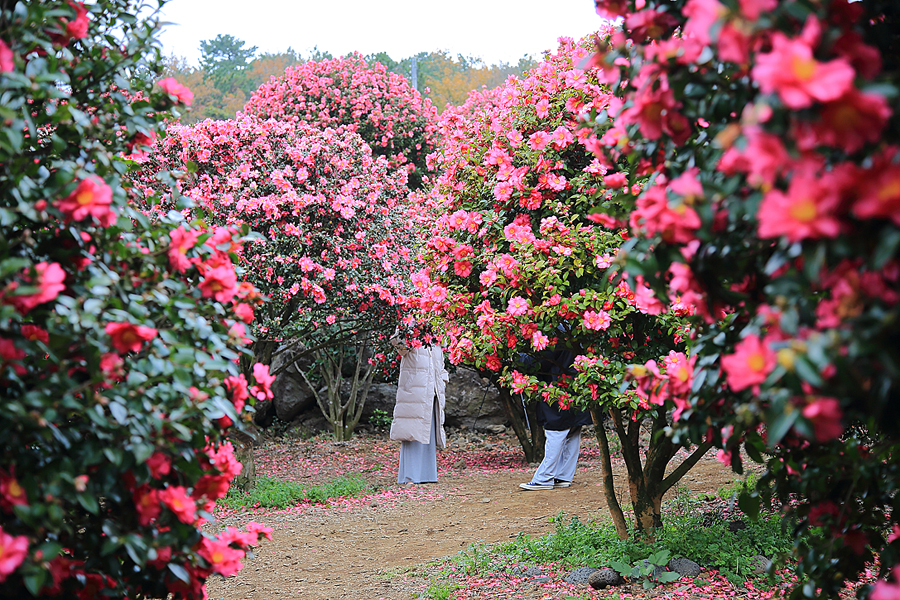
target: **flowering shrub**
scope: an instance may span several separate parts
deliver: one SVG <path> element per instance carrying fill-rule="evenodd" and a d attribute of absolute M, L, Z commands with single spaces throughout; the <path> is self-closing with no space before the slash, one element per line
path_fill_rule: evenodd
<path fill-rule="evenodd" d="M 895 568 L 900 556 L 898 496 L 898 347 L 900 160 L 896 114 L 898 21 L 895 3 L 878 0 L 807 2 L 765 0 L 648 2 L 597 1 L 601 16 L 624 16 L 624 28 L 601 43 L 593 62 L 603 67 L 606 81 L 623 95 L 603 113 L 617 121 L 595 150 L 606 160 L 644 161 L 652 166 L 650 183 L 639 193 L 629 224 L 638 238 L 625 248 L 631 273 L 645 277 L 658 292 L 696 304 L 693 377 L 674 434 L 704 435 L 721 448 L 720 457 L 740 471 L 740 445 L 750 457 L 767 465 L 758 493 L 743 498 L 747 510 L 758 509 L 758 495 L 787 503 L 798 524 L 794 553 L 802 585 L 792 591 L 792 597 L 836 597 L 846 579 L 855 579 L 877 552 L 883 577 Z M 881 583 L 873 597 L 891 595 L 895 584 Z M 663 390 L 651 376 L 646 388 Z M 631 187 L 623 187 L 622 198 L 633 198 Z"/>
<path fill-rule="evenodd" d="M 342 58 L 308 62 L 290 67 L 280 76 L 272 78 L 257 89 L 244 108 L 244 114 L 259 118 L 308 123 L 321 129 L 344 127 L 359 134 L 370 146 L 375 156 L 387 156 L 392 167 L 401 166 L 408 172 L 410 188 L 418 189 L 427 175 L 426 156 L 433 151 L 435 145 L 437 112 L 430 100 L 421 96 L 403 76 L 390 72 L 380 63 L 367 63 L 363 57 L 355 53 Z"/>
<path fill-rule="evenodd" d="M 382 347 L 396 326 L 409 288 L 410 267 L 415 253 L 403 174 L 390 168 L 385 157 L 374 158 L 358 135 L 347 130 L 315 129 L 306 124 L 241 118 L 227 121 L 205 121 L 189 127 L 172 126 L 141 170 L 138 180 L 146 192 L 145 210 L 162 215 L 177 207 L 173 196 L 157 192 L 156 173 L 171 169 L 185 174 L 179 182 L 181 192 L 197 205 L 182 212 L 186 218 L 203 217 L 208 224 L 220 227 L 248 227 L 260 235 L 242 249 L 240 259 L 245 275 L 239 284 L 232 270 L 208 272 L 205 292 L 224 302 L 244 297 L 255 286 L 268 300 L 255 308 L 243 303 L 240 318 L 253 324 L 253 333 L 262 340 L 292 340 L 281 350 L 295 356 L 314 351 L 327 370 L 320 372 L 328 388 L 328 398 L 320 397 L 320 406 L 340 437 L 349 436 L 361 414 L 365 393 L 375 372 L 369 351 L 377 353 L 373 363 L 385 359 Z M 353 347 L 358 370 L 350 400 L 341 402 L 341 353 L 326 348 Z M 168 253 L 184 266 L 194 261 L 195 235 L 184 233 L 169 246 Z"/>
<path fill-rule="evenodd" d="M 414 279 L 421 292 L 421 308 L 434 315 L 448 336 L 450 361 L 495 374 L 507 390 L 567 407 L 592 407 L 598 420 L 605 413 L 612 415 L 627 455 L 638 527 L 647 529 L 659 524 L 661 495 L 708 449 L 704 445 L 671 478 L 662 478 L 665 468 L 682 444 L 654 434 L 654 449 L 644 465 L 637 451 L 641 418 L 652 416 L 655 434 L 665 427 L 668 404 L 627 380 L 626 366 L 631 360 L 654 361 L 667 356 L 659 365 L 674 376 L 672 386 L 682 385 L 682 373 L 692 369 L 685 356 L 680 316 L 691 309 L 685 305 L 665 307 L 640 280 L 614 281 L 620 263 L 618 249 L 628 237 L 623 224 L 605 213 L 625 209 L 613 200 L 617 179 L 628 174 L 596 159 L 585 146 L 599 142 L 590 130 L 578 127 L 579 116 L 606 108 L 612 97 L 599 82 L 597 69 L 583 70 L 577 66 L 589 57 L 590 39 L 578 44 L 563 38 L 559 51 L 523 77 L 491 91 L 473 92 L 464 106 L 446 111 L 440 125 L 446 142 L 438 159 L 442 170 L 432 202 L 444 212 L 436 218 L 423 255 L 426 266 Z M 548 384 L 548 372 L 537 372 L 548 350 L 566 350 L 575 356 L 573 371 Z M 622 536 L 628 533 L 613 487 L 605 429 L 597 427 L 605 457 L 609 502 Z M 514 423 L 521 439 L 527 436 L 522 423 Z M 591 212 L 597 205 L 607 212 Z M 555 365 L 563 373 L 567 365 Z"/>
<path fill-rule="evenodd" d="M 6 3 L 0 12 L 0 114 L 3 118 L 0 161 L 0 388 L 0 594 L 3 598 L 61 596 L 66 597 L 204 597 L 204 581 L 214 573 L 229 575 L 239 570 L 245 552 L 266 529 L 252 524 L 246 533 L 231 529 L 212 537 L 200 528 L 240 467 L 222 431 L 239 424 L 249 389 L 266 389 L 265 372 L 248 382 L 237 368 L 243 336 L 239 305 L 212 293 L 211 274 L 235 277 L 233 262 L 245 239 L 236 229 L 199 230 L 193 225 L 164 218 L 152 224 L 130 206 L 123 176 L 129 165 L 121 156 L 139 154 L 172 109 L 190 102 L 189 92 L 171 84 L 153 90 L 151 82 L 135 81 L 126 89 L 129 73 L 159 73 L 158 53 L 152 45 L 157 23 L 152 19 L 133 22 L 138 3 L 100 1 L 88 6 L 72 2 Z M 166 248 L 181 235 L 194 236 L 193 262 L 181 266 L 171 261 Z"/>

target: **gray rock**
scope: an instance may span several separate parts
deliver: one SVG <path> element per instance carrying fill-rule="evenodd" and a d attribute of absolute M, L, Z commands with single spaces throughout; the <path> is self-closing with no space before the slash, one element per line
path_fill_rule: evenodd
<path fill-rule="evenodd" d="M 315 397 L 300 375 L 295 364 L 278 375 L 272 385 L 273 398 L 272 402 L 277 416 L 284 421 L 291 421 L 299 415 L 315 406 Z M 281 368 L 288 357 L 283 353 L 274 355 L 270 371 L 275 371 Z"/>
<path fill-rule="evenodd" d="M 656 578 L 657 577 L 666 572 L 666 568 L 659 566 L 655 566 L 652 573 L 652 577 Z M 651 565 L 650 561 L 648 559 L 644 559 L 642 565 L 645 568 Z"/>
<path fill-rule="evenodd" d="M 617 586 L 623 584 L 624 580 L 618 572 L 611 568 L 605 567 L 594 571 L 588 578 L 588 584 L 594 589 L 603 589 L 610 586 Z"/>
<path fill-rule="evenodd" d="M 750 567 L 753 573 L 758 575 L 761 574 L 765 574 L 771 564 L 771 560 L 764 556 L 760 555 L 756 555 L 751 558 L 750 563 Z"/>
<path fill-rule="evenodd" d="M 674 558 L 669 561 L 668 566 L 669 569 L 678 573 L 684 577 L 695 577 L 699 576 L 701 572 L 701 568 L 699 564 L 687 558 Z"/>
<path fill-rule="evenodd" d="M 581 586 L 588 585 L 589 577 L 598 569 L 591 567 L 580 567 L 567 574 L 564 580 L 568 584 Z"/>
<path fill-rule="evenodd" d="M 524 571 L 523 574 L 526 577 L 534 577 L 543 575 L 543 572 L 541 568 L 536 566 L 532 566 Z"/>
<path fill-rule="evenodd" d="M 470 429 L 474 426 L 477 431 L 493 431 L 490 427 L 500 425 L 506 425 L 508 421 L 504 408 L 499 398 L 499 393 L 493 384 L 484 382 L 478 374 L 470 369 L 460 368 L 450 375 L 446 388 L 445 426 Z"/>

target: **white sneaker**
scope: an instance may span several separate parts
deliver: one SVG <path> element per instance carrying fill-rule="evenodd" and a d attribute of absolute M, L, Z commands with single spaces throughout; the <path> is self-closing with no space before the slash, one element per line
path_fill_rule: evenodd
<path fill-rule="evenodd" d="M 571 481 L 567 481 L 555 479 L 554 482 L 553 487 L 556 488 L 566 488 L 571 486 L 572 482 Z"/>
<path fill-rule="evenodd" d="M 522 489 L 529 491 L 550 490 L 554 489 L 554 484 L 541 484 L 533 482 L 528 483 L 523 483 L 518 486 Z"/>

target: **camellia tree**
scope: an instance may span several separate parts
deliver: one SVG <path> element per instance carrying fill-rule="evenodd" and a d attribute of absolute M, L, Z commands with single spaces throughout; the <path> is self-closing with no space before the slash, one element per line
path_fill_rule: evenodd
<path fill-rule="evenodd" d="M 633 276 L 644 276 L 661 298 L 679 296 L 695 304 L 692 381 L 676 423 L 675 437 L 704 435 L 721 449 L 722 458 L 741 470 L 740 448 L 767 467 L 757 492 L 743 497 L 742 506 L 752 514 L 761 498 L 779 503 L 796 522 L 795 568 L 799 578 L 791 597 L 837 597 L 846 582 L 857 578 L 876 555 L 882 581 L 860 593 L 880 600 L 900 595 L 899 407 L 897 386 L 900 379 L 900 260 L 900 129 L 897 115 L 899 8 L 889 1 L 676 0 L 663 2 L 597 1 L 601 16 L 624 18 L 623 29 L 600 41 L 594 62 L 621 97 L 597 117 L 616 120 L 594 149 L 604 160 L 627 159 L 652 163 L 651 182 L 637 193 L 622 187 L 623 200 L 638 197 L 629 221 L 637 237 L 619 252 Z M 649 375 L 641 384 L 650 392 L 668 395 L 668 381 Z"/>
<path fill-rule="evenodd" d="M 236 228 L 200 229 L 177 216 L 152 223 L 130 206 L 124 175 L 130 163 L 122 156 L 140 154 L 172 109 L 190 104 L 190 91 L 171 79 L 158 82 L 132 79 L 160 72 L 160 57 L 153 45 L 157 21 L 134 19 L 140 3 L 98 1 L 88 6 L 73 2 L 4 3 L 0 12 L 0 110 L 3 121 L 0 142 L 0 388 L 0 598 L 205 597 L 205 580 L 214 573 L 229 575 L 239 570 L 246 550 L 268 529 L 251 523 L 245 533 L 231 527 L 214 536 L 201 528 L 241 467 L 223 436 L 225 429 L 241 426 L 242 410 L 249 394 L 266 396 L 271 378 L 262 364 L 256 368 L 250 382 L 237 369 L 245 330 L 239 319 L 245 300 L 220 294 L 219 279 L 236 276 L 234 262 L 245 238 Z M 196 243 L 186 254 L 173 250 L 180 235 L 192 235 Z"/>
<path fill-rule="evenodd" d="M 389 72 L 380 62 L 369 63 L 360 55 L 355 53 L 339 59 L 313 60 L 288 68 L 283 75 L 273 78 L 259 87 L 244 107 L 244 114 L 259 118 L 308 123 L 319 128 L 344 128 L 357 133 L 368 143 L 375 155 L 387 157 L 393 167 L 402 166 L 407 170 L 411 189 L 419 189 L 428 175 L 426 157 L 435 150 L 437 111 L 428 98 L 423 98 L 403 76 Z"/>
<path fill-rule="evenodd" d="M 562 38 L 560 49 L 520 80 L 512 79 L 495 91 L 474 93 L 461 109 L 446 111 L 441 126 L 446 140 L 439 159 L 442 170 L 432 202 L 444 212 L 435 221 L 422 256 L 426 267 L 415 276 L 423 307 L 448 336 L 450 360 L 492 374 L 510 392 L 560 405 L 592 409 L 601 450 L 605 495 L 620 536 L 628 536 L 628 527 L 614 490 L 608 436 L 600 421 L 609 414 L 624 451 L 637 530 L 648 532 L 661 524 L 661 498 L 712 445 L 705 443 L 693 447 L 668 475 L 665 468 L 688 443 L 662 435 L 675 400 L 644 392 L 625 368 L 632 360 L 661 362 L 655 372 L 666 372 L 682 394 L 693 365 L 686 359 L 682 317 L 693 309 L 681 302 L 663 306 L 640 279 L 617 282 L 618 249 L 628 238 L 627 229 L 607 212 L 627 210 L 613 193 L 640 165 L 604 163 L 594 157 L 585 145 L 599 142 L 591 130 L 578 127 L 579 116 L 606 109 L 611 97 L 593 69 L 583 70 L 578 66 L 590 56 L 591 38 L 578 43 Z M 537 368 L 553 350 L 565 350 L 575 357 L 571 372 L 566 364 L 554 365 L 563 375 L 551 383 Z M 639 438 L 643 421 L 650 422 L 651 443 L 642 458 Z M 520 439 L 528 437 L 521 422 L 513 421 Z M 532 452 L 540 439 L 533 436 Z"/>
<path fill-rule="evenodd" d="M 282 371 L 303 356 L 313 355 L 319 383 L 308 382 L 324 415 L 334 427 L 336 440 L 348 439 L 360 418 L 369 386 L 378 371 L 376 363 L 385 361 L 386 342 L 399 323 L 405 298 L 412 289 L 410 275 L 415 253 L 415 228 L 407 199 L 406 172 L 390 168 L 385 157 L 374 157 L 359 135 L 347 130 L 316 129 L 306 124 L 242 117 L 236 120 L 202 122 L 191 127 L 173 126 L 142 167 L 137 182 L 146 192 L 145 210 L 160 215 L 176 208 L 172 195 L 157 192 L 156 173 L 173 170 L 181 173 L 180 192 L 194 201 L 195 207 L 184 211 L 186 218 L 203 218 L 207 224 L 223 227 L 248 227 L 259 235 L 242 250 L 240 264 L 245 271 L 245 279 L 268 298 L 255 312 L 248 307 L 242 317 L 253 324 L 257 359 L 268 364 L 275 353 L 285 354 Z M 342 390 L 347 359 L 352 360 L 349 392 Z M 195 236 L 186 233 L 180 238 L 183 250 L 192 247 Z M 240 288 L 232 273 L 222 290 Z"/>

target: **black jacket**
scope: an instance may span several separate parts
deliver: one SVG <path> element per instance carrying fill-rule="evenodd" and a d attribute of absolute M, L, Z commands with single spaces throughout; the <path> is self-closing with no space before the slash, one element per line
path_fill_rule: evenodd
<path fill-rule="evenodd" d="M 561 431 L 593 423 L 589 412 L 572 407 L 562 411 L 557 404 L 550 405 L 541 399 L 536 408 L 538 421 L 546 430 Z M 540 360 L 540 369 L 537 375 L 538 379 L 545 382 L 551 382 L 556 380 L 564 373 L 575 375 L 571 368 L 574 361 L 575 355 L 570 351 L 564 349 L 545 351 L 541 353 Z"/>

